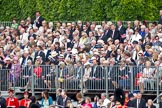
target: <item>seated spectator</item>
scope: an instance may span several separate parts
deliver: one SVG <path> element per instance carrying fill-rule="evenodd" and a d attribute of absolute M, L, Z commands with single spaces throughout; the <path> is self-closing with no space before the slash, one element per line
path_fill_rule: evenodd
<path fill-rule="evenodd" d="M 67 107 L 70 108 L 74 108 L 74 107 L 71 101 L 69 100 L 67 100 Z"/>
<path fill-rule="evenodd" d="M 107 104 L 107 108 L 112 108 L 115 104 L 114 99 L 114 95 L 111 95 L 113 96 L 109 96 L 111 97 L 109 98 L 111 102 Z"/>
<path fill-rule="evenodd" d="M 77 106 L 80 107 L 81 105 L 85 104 L 85 100 L 83 98 L 81 93 L 77 93 L 76 96 L 76 100 L 77 98 L 78 102 Z"/>
<path fill-rule="evenodd" d="M 41 107 L 48 108 L 49 108 L 49 106 L 53 104 L 53 100 L 52 97 L 49 96 L 48 91 L 43 91 L 42 94 L 43 92 L 42 96 L 43 95 L 41 102 Z"/>
<path fill-rule="evenodd" d="M 99 99 L 99 98 L 100 97 L 96 96 L 95 95 L 94 100 L 93 108 L 98 108 L 97 104 Z"/>
<path fill-rule="evenodd" d="M 31 100 L 29 107 L 30 108 L 40 108 L 40 105 L 38 101 L 37 101 L 35 96 L 31 96 L 29 99 Z"/>
<path fill-rule="evenodd" d="M 63 107 L 67 107 L 68 104 L 69 103 L 72 101 L 71 100 L 67 95 L 66 91 L 62 91 L 61 95 L 63 99 L 63 105 L 62 105 Z M 69 101 L 70 101 L 70 102 Z"/>
<path fill-rule="evenodd" d="M 92 108 L 91 100 L 90 97 L 86 97 L 85 100 L 85 104 L 82 105 L 81 108 Z"/>
<path fill-rule="evenodd" d="M 107 107 L 107 106 L 110 102 L 110 100 L 105 97 L 107 96 L 106 93 L 102 93 L 101 96 L 101 98 L 103 102 L 102 106 Z"/>
<path fill-rule="evenodd" d="M 147 103 L 147 107 L 145 108 L 156 108 L 155 104 L 154 106 L 153 103 L 152 99 L 148 99 Z M 159 108 L 160 108 L 160 107 L 159 106 Z"/>

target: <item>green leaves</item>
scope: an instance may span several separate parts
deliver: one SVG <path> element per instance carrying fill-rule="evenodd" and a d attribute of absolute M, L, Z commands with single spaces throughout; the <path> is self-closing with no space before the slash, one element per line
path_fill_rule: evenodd
<path fill-rule="evenodd" d="M 143 20 L 157 20 L 159 15 L 160 0 L 0 0 L 0 20 L 3 21 L 10 21 L 14 18 L 12 17 L 17 17 L 20 21 L 20 19 L 24 19 L 28 17 L 33 17 L 36 10 L 39 10 L 44 18 L 48 21 L 58 21 L 56 20 L 65 21 L 76 21 L 78 20 L 89 21 L 113 20 L 111 21 L 119 20 L 134 20 L 138 18 L 138 19 Z"/>

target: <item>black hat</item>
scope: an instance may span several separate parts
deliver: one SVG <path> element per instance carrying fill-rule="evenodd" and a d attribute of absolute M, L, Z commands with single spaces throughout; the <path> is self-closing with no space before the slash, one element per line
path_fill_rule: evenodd
<path fill-rule="evenodd" d="M 133 97 L 134 97 L 133 93 L 130 93 L 128 96 L 129 99 Z"/>
<path fill-rule="evenodd" d="M 138 44 L 138 41 L 134 41 L 131 43 L 135 44 Z"/>
<path fill-rule="evenodd" d="M 117 101 L 121 103 L 121 105 L 124 105 L 125 99 L 125 94 L 123 90 L 119 88 L 117 88 L 114 93 L 114 101 L 117 102 Z"/>
<path fill-rule="evenodd" d="M 103 48 L 101 44 L 97 44 L 96 46 L 95 44 L 95 48 Z"/>

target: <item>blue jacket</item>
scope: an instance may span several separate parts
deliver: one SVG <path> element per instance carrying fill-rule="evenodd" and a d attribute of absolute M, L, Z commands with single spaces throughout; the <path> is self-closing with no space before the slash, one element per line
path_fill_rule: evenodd
<path fill-rule="evenodd" d="M 49 106 L 53 104 L 53 100 L 52 97 L 49 96 L 48 101 L 49 102 Z M 41 103 L 41 107 L 44 107 L 44 98 L 42 98 Z"/>

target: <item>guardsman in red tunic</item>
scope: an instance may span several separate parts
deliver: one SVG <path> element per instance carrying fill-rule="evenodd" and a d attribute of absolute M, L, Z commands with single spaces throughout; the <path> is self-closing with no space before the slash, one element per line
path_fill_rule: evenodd
<path fill-rule="evenodd" d="M 25 106 L 26 108 L 30 108 L 29 107 L 31 100 L 27 97 L 29 97 L 29 93 L 30 92 L 26 91 L 24 93 L 24 100 L 23 98 L 20 102 L 20 105 L 18 106 Z"/>
<path fill-rule="evenodd" d="M 14 90 L 10 89 L 9 88 L 9 92 L 8 90 L 9 95 L 7 99 L 6 100 L 6 104 L 7 108 L 18 108 L 19 107 L 19 103 L 17 98 L 15 97 L 14 96 Z"/>
<path fill-rule="evenodd" d="M 125 91 L 125 98 L 124 107 L 125 105 L 126 107 L 129 100 L 129 96 L 128 98 L 129 92 L 127 91 Z"/>

